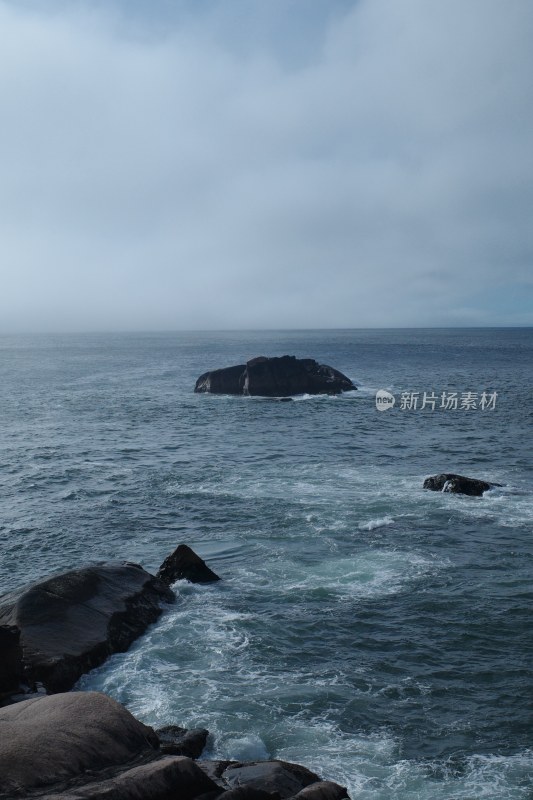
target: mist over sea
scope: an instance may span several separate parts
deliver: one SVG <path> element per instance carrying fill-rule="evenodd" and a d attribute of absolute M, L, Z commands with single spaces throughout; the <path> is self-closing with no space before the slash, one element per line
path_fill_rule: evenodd
<path fill-rule="evenodd" d="M 509 800 L 533 798 L 533 466 L 533 329 L 432 329 L 10 336 L 0 336 L 0 588 L 2 593 L 50 573 L 90 562 L 127 559 L 155 571 L 165 556 L 182 541 L 192 546 L 224 580 L 212 585 L 175 584 L 178 599 L 134 646 L 82 679 L 77 688 L 107 691 L 146 723 L 207 727 L 211 733 L 208 755 L 225 759 L 281 758 L 299 762 L 347 786 L 354 800 Z M 194 381 L 202 372 L 264 355 L 311 357 L 344 371 L 360 389 L 338 397 L 298 397 L 291 401 L 193 394 Z M 424 491 L 423 478 L 439 472 L 455 472 L 504 484 L 479 498 Z M 441 393 L 476 394 L 476 409 L 439 409 Z M 378 413 L 374 398 L 379 388 L 395 394 L 396 406 Z M 402 409 L 401 392 L 419 393 L 417 409 Z M 440 398 L 434 410 L 420 407 L 424 391 Z M 495 408 L 479 408 L 482 393 L 496 393 Z"/>

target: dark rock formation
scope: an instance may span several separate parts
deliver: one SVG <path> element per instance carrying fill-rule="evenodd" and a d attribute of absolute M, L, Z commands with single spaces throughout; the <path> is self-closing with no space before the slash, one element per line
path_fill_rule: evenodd
<path fill-rule="evenodd" d="M 341 800 L 346 797 L 346 790 L 334 783 L 320 781 L 316 774 L 299 765 L 281 761 L 240 763 L 236 762 L 196 762 L 185 756 L 165 755 L 156 732 L 137 720 L 119 703 L 99 692 L 74 692 L 33 699 L 0 709 L 0 800 L 13 800 L 30 796 L 48 800 L 189 800 L 214 800 L 219 797 L 225 800 L 284 800 L 293 796 L 303 800 Z M 173 726 L 163 730 L 176 730 Z"/>
<path fill-rule="evenodd" d="M 11 626 L 0 627 L 0 706 L 5 698 L 18 691 L 20 685 L 23 679 L 22 656 L 22 649 L 20 643 L 20 631 L 17 627 Z"/>
<path fill-rule="evenodd" d="M 291 797 L 309 785 L 320 781 L 319 776 L 302 766 L 280 761 L 265 761 L 231 765 L 223 772 L 221 777 L 229 788 L 236 788 L 244 785 L 248 787 L 279 794 L 282 799 Z"/>
<path fill-rule="evenodd" d="M 251 786 L 244 785 L 224 792 L 218 796 L 218 800 L 281 800 L 279 793 L 272 793 L 268 791 L 255 788 Z"/>
<path fill-rule="evenodd" d="M 175 598 L 169 587 L 136 564 L 123 563 L 93 566 L 62 573 L 0 598 L 0 624 L 5 638 L 5 627 L 17 632 L 20 638 L 19 663 L 14 662 L 16 651 L 15 645 L 9 648 L 8 684 L 0 687 L 0 692 L 10 688 L 17 671 L 30 686 L 40 681 L 49 693 L 66 691 L 71 688 L 81 675 L 100 664 L 112 653 L 124 651 L 161 613 L 161 601 L 170 602 Z"/>
<path fill-rule="evenodd" d="M 484 481 L 455 474 L 440 474 L 438 475 L 429 477 L 424 481 L 423 488 L 435 491 L 440 491 L 454 493 L 459 493 L 474 496 L 481 496 L 486 491 L 495 486 L 501 486 L 501 484 L 489 483 Z"/>
<path fill-rule="evenodd" d="M 356 388 L 349 378 L 334 368 L 319 364 L 314 359 L 300 359 L 288 355 L 280 357 L 260 357 L 252 359 L 245 364 L 204 373 L 196 382 L 195 392 L 205 392 L 221 394 L 235 394 L 271 397 L 286 397 L 298 394 L 336 394 Z"/>
<path fill-rule="evenodd" d="M 298 797 L 302 800 L 341 800 L 348 797 L 346 789 L 333 782 L 323 781 L 314 773 L 300 765 L 277 760 L 260 762 L 210 761 L 198 761 L 198 766 L 225 792 L 219 796 L 219 800 L 267 800 L 266 794 L 270 800 Z"/>
<path fill-rule="evenodd" d="M 195 392 L 203 392 L 219 394 L 243 394 L 243 376 L 246 369 L 246 364 L 219 369 L 207 372 L 200 376 L 196 382 L 195 388 Z"/>
<path fill-rule="evenodd" d="M 294 796 L 294 800 L 341 800 L 348 797 L 346 788 L 330 781 L 322 781 L 312 784 L 303 789 Z"/>
<path fill-rule="evenodd" d="M 164 583 L 169 586 L 177 580 L 185 579 L 193 583 L 206 583 L 220 580 L 219 576 L 214 573 L 207 565 L 191 548 L 184 544 L 180 544 L 173 553 L 168 556 L 162 564 L 156 576 Z"/>
<path fill-rule="evenodd" d="M 186 757 L 161 757 L 158 738 L 152 729 L 139 722 L 120 704 L 103 694 L 96 692 L 76 692 L 43 697 L 0 709 L 0 798 L 13 800 L 37 791 L 48 800 L 77 800 L 82 798 L 123 800 L 158 799 L 177 796 L 189 800 L 207 792 L 220 792 L 220 788 Z"/>
<path fill-rule="evenodd" d="M 209 733 L 206 729 L 201 728 L 188 730 L 175 725 L 169 725 L 157 730 L 156 733 L 159 739 L 161 752 L 176 755 L 182 755 L 194 759 L 199 758 L 205 747 Z"/>
<path fill-rule="evenodd" d="M 192 759 L 180 756 L 166 756 L 150 762 L 119 772 L 111 778 L 96 780 L 79 787 L 72 787 L 61 791 L 38 796 L 40 800 L 193 800 L 201 798 L 205 800 L 214 800 L 220 795 L 220 790 L 209 783 L 207 778 Z"/>

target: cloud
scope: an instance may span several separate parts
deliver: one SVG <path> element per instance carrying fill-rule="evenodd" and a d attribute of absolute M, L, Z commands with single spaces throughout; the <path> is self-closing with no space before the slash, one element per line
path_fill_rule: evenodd
<path fill-rule="evenodd" d="M 303 3 L 178 3 L 165 16 L 162 4 L 51 3 L 44 13 L 36 4 L 16 5 L 0 0 L 0 270 L 0 329 L 150 329 L 244 327 L 332 327 L 451 324 L 532 324 L 533 314 L 522 299 L 533 296 L 531 206 L 533 180 L 532 127 L 533 9 L 528 1 L 472 0 L 468 3 L 380 0 L 316 4 L 316 15 L 306 16 Z"/>

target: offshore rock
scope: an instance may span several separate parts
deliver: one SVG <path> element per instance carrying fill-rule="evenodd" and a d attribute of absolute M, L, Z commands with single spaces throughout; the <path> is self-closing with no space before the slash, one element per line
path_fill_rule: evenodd
<path fill-rule="evenodd" d="M 63 692 L 72 688 L 80 676 L 102 663 L 112 653 L 125 651 L 162 613 L 161 602 L 171 602 L 175 598 L 168 586 L 138 565 L 126 562 L 117 564 L 106 564 L 77 569 L 56 575 L 0 598 L 0 635 L 8 641 L 8 665 L 0 674 L 5 683 L 0 686 L 0 693 L 12 690 L 15 677 L 18 675 L 31 686 L 41 682 L 49 693 Z M 13 637 L 18 637 L 18 646 Z"/>
<path fill-rule="evenodd" d="M 215 370 L 207 372 L 200 376 L 196 382 L 195 388 L 195 392 L 205 392 L 219 394 L 242 394 L 243 384 L 241 379 L 246 369 L 246 364 L 240 365 Z"/>
<path fill-rule="evenodd" d="M 472 496 L 482 496 L 484 492 L 496 486 L 501 486 L 501 484 L 491 483 L 484 481 L 455 474 L 441 474 L 429 477 L 424 481 L 423 488 L 435 491 L 466 494 Z"/>
<path fill-rule="evenodd" d="M 341 372 L 329 366 L 321 364 L 312 359 L 298 359 L 293 356 L 286 355 L 279 357 L 256 357 L 245 364 L 207 372 L 200 376 L 196 382 L 194 391 L 219 394 L 233 394 L 270 397 L 287 397 L 300 394 L 335 394 L 356 389 L 351 380 Z"/>
<path fill-rule="evenodd" d="M 152 729 L 135 719 L 121 704 L 99 692 L 77 692 L 43 697 L 37 700 L 29 700 L 0 710 L 0 799 L 5 800 L 37 795 L 48 800 L 160 800 L 177 797 L 189 800 L 210 792 L 220 793 L 220 789 L 191 759 L 183 757 L 161 756 L 158 738 Z"/>
<path fill-rule="evenodd" d="M 157 576 L 162 582 L 169 586 L 176 581 L 185 579 L 193 583 L 206 583 L 220 580 L 220 577 L 210 569 L 207 565 L 191 548 L 184 544 L 180 544 L 173 553 L 166 558 L 158 571 Z"/>

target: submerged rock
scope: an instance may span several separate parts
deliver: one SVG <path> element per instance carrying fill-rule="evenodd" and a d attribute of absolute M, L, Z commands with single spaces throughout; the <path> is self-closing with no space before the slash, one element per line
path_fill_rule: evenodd
<path fill-rule="evenodd" d="M 472 496 L 481 496 L 486 491 L 496 486 L 501 486 L 501 484 L 491 483 L 484 481 L 455 474 L 441 474 L 429 477 L 424 481 L 423 488 L 435 491 L 466 494 Z"/>
<path fill-rule="evenodd" d="M 352 381 L 339 371 L 326 365 L 322 365 L 312 359 L 299 359 L 287 355 L 279 357 L 256 357 L 245 364 L 207 372 L 199 377 L 195 386 L 195 392 L 273 397 L 286 397 L 299 394 L 335 394 L 356 389 Z"/>
<path fill-rule="evenodd" d="M 99 692 L 77 692 L 43 697 L 37 700 L 29 700 L 0 710 L 0 798 L 12 800 L 36 792 L 49 800 L 67 800 L 109 798 L 116 800 L 162 799 L 175 796 L 189 800 L 207 792 L 221 791 L 189 757 L 161 757 L 158 738 L 152 729 L 138 721 L 119 703 Z"/>
<path fill-rule="evenodd" d="M 120 564 L 106 564 L 72 570 L 35 583 L 0 599 L 0 629 L 5 639 L 7 629 L 11 630 L 12 644 L 9 649 L 10 656 L 8 674 L 0 673 L 7 683 L 0 687 L 0 692 L 11 690 L 14 678 L 18 673 L 30 686 L 40 682 L 49 693 L 68 691 L 85 672 L 99 665 L 112 653 L 125 651 L 136 638 L 161 615 L 163 602 L 170 602 L 175 598 L 169 587 L 137 565 L 125 562 Z M 20 646 L 18 650 L 13 638 L 18 634 Z"/>
<path fill-rule="evenodd" d="M 207 565 L 191 548 L 184 544 L 180 544 L 173 553 L 168 556 L 162 564 L 156 576 L 163 582 L 169 586 L 176 581 L 185 579 L 193 583 L 203 583 L 212 582 L 220 580 L 219 576 L 214 573 Z"/>

